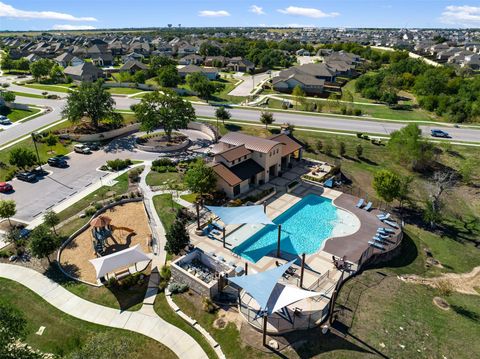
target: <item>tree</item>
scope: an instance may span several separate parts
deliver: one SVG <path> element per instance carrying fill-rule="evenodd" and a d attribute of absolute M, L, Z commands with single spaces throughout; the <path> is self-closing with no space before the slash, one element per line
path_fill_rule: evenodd
<path fill-rule="evenodd" d="M 66 117 L 73 123 L 80 121 L 85 116 L 90 118 L 92 125 L 97 128 L 100 121 L 107 119 L 111 120 L 115 122 L 120 122 L 123 118 L 119 113 L 115 112 L 115 102 L 110 94 L 103 86 L 103 80 L 99 80 L 95 82 L 84 82 L 74 91 L 69 94 L 66 105 L 61 114 Z"/>
<path fill-rule="evenodd" d="M 206 41 L 201 44 L 199 50 L 199 54 L 203 56 L 217 56 L 221 54 L 222 50 L 218 46 L 214 45 L 211 43 Z"/>
<path fill-rule="evenodd" d="M 215 85 L 200 72 L 196 72 L 188 75 L 186 79 L 187 83 L 193 91 L 197 93 L 199 97 L 203 99 L 208 100 L 216 90 Z"/>
<path fill-rule="evenodd" d="M 52 149 L 49 151 L 52 151 L 53 146 L 55 146 L 58 142 L 58 137 L 52 133 L 50 133 L 45 139 L 45 143 Z"/>
<path fill-rule="evenodd" d="M 296 85 L 293 90 L 292 92 L 292 96 L 293 96 L 297 105 L 300 104 L 303 106 L 305 103 L 305 95 L 306 97 L 305 91 L 299 86 L 301 85 Z"/>
<path fill-rule="evenodd" d="M 320 140 L 318 140 L 315 145 L 316 147 L 317 152 L 320 153 L 322 152 L 323 146 L 323 142 Z"/>
<path fill-rule="evenodd" d="M 10 164 L 19 168 L 24 169 L 31 166 L 35 164 L 37 159 L 35 153 L 31 149 L 23 147 L 17 147 L 10 151 L 9 158 L 9 162 Z"/>
<path fill-rule="evenodd" d="M 261 112 L 260 121 L 261 123 L 265 124 L 265 129 L 269 130 L 268 129 L 268 125 L 270 125 L 275 122 L 272 112 L 264 111 Z"/>
<path fill-rule="evenodd" d="M 126 337 L 120 337 L 113 335 L 109 332 L 101 332 L 90 337 L 81 348 L 74 351 L 67 356 L 68 359 L 78 359 L 95 358 L 99 359 L 128 358 L 134 345 L 132 338 Z"/>
<path fill-rule="evenodd" d="M 26 332 L 27 323 L 22 314 L 11 306 L 6 303 L 0 303 L 0 358 L 5 358 L 39 359 L 44 357 L 41 354 L 32 350 L 24 345 L 19 345 L 19 341 L 21 341 L 25 338 L 27 331 Z"/>
<path fill-rule="evenodd" d="M 60 223 L 60 219 L 57 213 L 52 210 L 51 210 L 47 212 L 46 212 L 43 217 L 44 221 L 44 224 L 49 227 L 54 231 L 55 235 L 57 235 L 56 228 L 54 227 Z"/>
<path fill-rule="evenodd" d="M 188 123 L 196 119 L 195 112 L 190 102 L 185 101 L 179 97 L 176 93 L 172 91 L 165 90 L 161 93 L 157 91 L 148 93 L 142 98 L 141 102 L 134 107 L 134 111 L 144 131 L 150 132 L 162 126 L 168 140 L 170 140 L 172 131 L 187 127 Z"/>
<path fill-rule="evenodd" d="M 428 167 L 433 161 L 433 145 L 429 142 L 426 141 L 421 138 L 421 131 L 417 124 L 409 124 L 401 129 L 393 132 L 392 131 L 390 139 L 388 142 L 387 147 L 390 151 L 397 159 L 400 163 L 408 164 L 412 169 L 421 171 Z"/>
<path fill-rule="evenodd" d="M 382 198 L 387 202 L 391 202 L 398 197 L 400 191 L 401 181 L 399 176 L 392 172 L 386 169 L 377 172 L 374 176 L 373 183 L 373 187 L 378 195 Z"/>
<path fill-rule="evenodd" d="M 216 187 L 217 179 L 216 175 L 211 167 L 207 166 L 204 160 L 199 158 L 194 162 L 190 166 L 186 172 L 184 179 L 185 184 L 190 191 L 194 193 L 198 193 L 202 198 L 203 195 L 214 191 Z"/>
<path fill-rule="evenodd" d="M 356 147 L 356 156 L 357 158 L 361 158 L 363 154 L 363 148 L 361 144 L 358 144 Z"/>
<path fill-rule="evenodd" d="M 14 102 L 16 97 L 15 93 L 10 91 L 0 91 L 0 97 L 6 102 Z"/>
<path fill-rule="evenodd" d="M 164 66 L 166 66 L 171 65 L 176 66 L 177 63 L 172 59 L 166 56 L 152 56 L 150 59 L 150 70 L 153 74 L 157 74 L 159 69 Z"/>
<path fill-rule="evenodd" d="M 167 229 L 165 250 L 169 253 L 177 255 L 189 244 L 190 238 L 188 233 L 185 227 L 185 222 L 177 217 L 176 219 L 170 228 Z"/>
<path fill-rule="evenodd" d="M 434 228 L 436 224 L 438 219 L 441 215 L 442 201 L 442 196 L 456 185 L 458 181 L 458 175 L 454 171 L 450 170 L 441 170 L 439 171 L 435 171 L 432 178 L 432 182 L 430 185 L 430 194 L 429 198 L 426 203 L 426 210 L 430 219 L 429 221 L 431 228 Z"/>
<path fill-rule="evenodd" d="M 215 111 L 215 116 L 217 120 L 221 120 L 224 125 L 225 121 L 225 120 L 229 120 L 231 118 L 231 114 L 230 113 L 225 107 L 221 106 L 222 107 L 218 107 Z"/>
<path fill-rule="evenodd" d="M 409 200 L 409 196 L 411 191 L 411 184 L 413 180 L 413 176 L 401 176 L 400 179 L 400 185 L 399 190 L 396 197 L 400 204 L 401 211 L 403 207 L 404 202 Z"/>
<path fill-rule="evenodd" d="M 16 204 L 14 200 L 0 200 L 0 218 L 4 219 L 8 219 L 11 228 L 11 226 L 12 226 L 10 218 L 14 216 L 16 213 Z"/>
<path fill-rule="evenodd" d="M 158 71 L 156 81 L 157 79 L 157 82 L 160 86 L 165 87 L 174 88 L 180 83 L 181 79 L 178 73 L 178 71 L 175 65 L 165 65 L 167 66 L 162 66 Z"/>
<path fill-rule="evenodd" d="M 426 202 L 425 200 L 425 207 L 423 213 L 423 220 L 428 223 L 432 229 L 435 228 L 436 224 L 440 221 L 442 217 L 440 211 L 441 207 L 441 203 L 433 204 L 435 203 L 431 200 L 427 200 Z"/>
<path fill-rule="evenodd" d="M 30 240 L 29 244 L 32 255 L 38 258 L 42 258 L 47 257 L 48 262 L 51 263 L 49 256 L 59 247 L 60 243 L 60 238 L 56 234 L 52 233 L 45 223 L 34 228 L 30 234 Z"/>
<path fill-rule="evenodd" d="M 35 81 L 39 81 L 41 78 L 49 76 L 51 70 L 55 64 L 52 60 L 44 58 L 41 59 L 30 64 L 30 71 L 35 80 Z"/>
<path fill-rule="evenodd" d="M 49 72 L 49 76 L 52 81 L 57 82 L 64 77 L 63 69 L 60 65 L 56 64 L 54 65 L 53 65 Z"/>
<path fill-rule="evenodd" d="M 339 143 L 339 153 L 341 157 L 344 157 L 346 153 L 346 146 L 344 142 L 343 141 Z"/>

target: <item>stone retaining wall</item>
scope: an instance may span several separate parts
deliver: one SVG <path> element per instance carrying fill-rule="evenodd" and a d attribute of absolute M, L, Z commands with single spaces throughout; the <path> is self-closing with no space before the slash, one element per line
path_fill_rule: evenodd
<path fill-rule="evenodd" d="M 186 140 L 179 144 L 170 146 L 150 146 L 142 145 L 137 143 L 136 146 L 139 149 L 143 151 L 150 152 L 171 152 L 183 150 L 189 146 L 190 145 L 190 141 L 191 140 L 187 139 Z"/>
<path fill-rule="evenodd" d="M 61 135 L 61 137 L 67 137 L 70 139 L 80 142 L 93 142 L 107 140 L 111 139 L 136 132 L 140 129 L 140 123 L 134 123 L 121 128 L 105 132 L 94 134 L 72 134 L 68 133 L 65 135 Z"/>

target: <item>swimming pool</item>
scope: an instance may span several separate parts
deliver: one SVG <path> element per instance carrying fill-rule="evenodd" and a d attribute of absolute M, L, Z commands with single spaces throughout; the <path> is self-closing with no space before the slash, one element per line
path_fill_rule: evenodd
<path fill-rule="evenodd" d="M 281 239 L 281 251 L 299 255 L 304 253 L 312 254 L 320 250 L 327 239 L 333 236 L 341 236 L 356 232 L 360 224 L 358 218 L 352 214 L 333 205 L 332 200 L 312 194 L 305 197 L 273 220 L 274 224 L 282 224 Z M 274 225 L 266 225 L 232 250 L 249 261 L 256 262 L 270 252 L 276 250 L 278 235 L 278 227 Z"/>

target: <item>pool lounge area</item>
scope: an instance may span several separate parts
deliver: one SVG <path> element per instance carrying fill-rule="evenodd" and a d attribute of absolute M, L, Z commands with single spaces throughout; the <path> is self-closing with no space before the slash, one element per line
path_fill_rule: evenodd
<path fill-rule="evenodd" d="M 331 296 L 337 282 L 344 279 L 355 272 L 360 264 L 368 257 L 382 255 L 398 244 L 401 237 L 401 229 L 395 229 L 386 243 L 387 248 L 382 250 L 369 244 L 379 227 L 386 226 L 377 216 L 382 212 L 374 207 L 369 211 L 356 207 L 359 198 L 335 190 L 304 182 L 289 193 L 278 193 L 267 201 L 265 214 L 273 221 L 273 225 L 252 224 L 236 225 L 230 224 L 225 226 L 225 247 L 221 234 L 209 237 L 196 235 L 192 225 L 191 232 L 191 243 L 203 251 L 243 269 L 248 264 L 248 274 L 264 272 L 288 261 L 295 260 L 292 274 L 282 278 L 283 282 L 300 288 L 301 258 L 305 252 L 305 263 L 302 288 L 311 291 L 319 292 L 320 296 L 314 299 L 305 299 L 286 309 L 298 320 L 291 322 L 276 314 L 268 318 L 268 333 L 277 333 L 300 329 L 305 329 L 320 324 L 327 314 Z M 248 293 L 242 292 L 240 306 L 243 317 L 250 324 L 260 330 L 262 324 L 255 312 L 255 303 L 249 299 Z M 342 275 L 342 271 L 337 268 L 332 257 L 345 259 L 349 269 Z M 280 248 L 280 258 L 277 257 L 278 224 L 282 224 Z M 220 218 L 213 218 L 221 225 Z"/>

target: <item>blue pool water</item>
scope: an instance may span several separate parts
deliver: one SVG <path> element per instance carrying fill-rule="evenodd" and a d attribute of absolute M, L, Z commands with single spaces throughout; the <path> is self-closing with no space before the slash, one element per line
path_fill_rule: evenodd
<path fill-rule="evenodd" d="M 331 200 L 317 195 L 308 195 L 272 221 L 276 224 L 282 224 L 281 241 L 281 250 L 290 253 L 300 255 L 304 253 L 309 254 L 317 252 L 321 247 L 324 241 L 331 236 L 337 217 L 337 208 L 333 205 Z M 267 225 L 232 250 L 234 252 L 251 261 L 256 262 L 271 251 L 276 251 L 278 236 L 278 227 L 275 225 Z"/>

